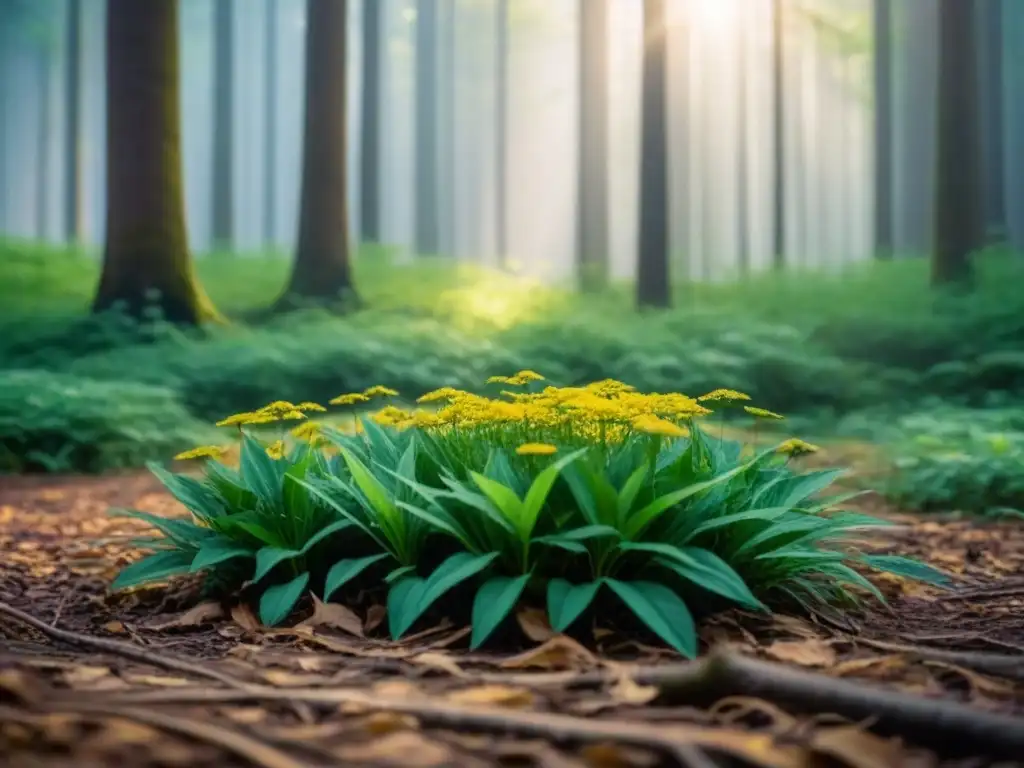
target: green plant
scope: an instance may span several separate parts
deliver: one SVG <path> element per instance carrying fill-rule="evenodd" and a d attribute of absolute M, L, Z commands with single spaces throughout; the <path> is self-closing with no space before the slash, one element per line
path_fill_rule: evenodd
<path fill-rule="evenodd" d="M 804 603 L 854 601 L 856 588 L 883 597 L 854 566 L 886 570 L 941 583 L 942 575 L 910 559 L 869 557 L 845 545 L 849 532 L 885 522 L 835 508 L 850 497 L 818 498 L 838 471 L 797 472 L 789 454 L 806 445 L 792 440 L 753 455 L 741 443 L 708 437 L 699 425 L 713 403 L 727 408 L 747 397 L 732 390 L 716 390 L 698 401 L 678 394 L 646 395 L 613 380 L 580 387 L 535 387 L 541 376 L 525 370 L 514 377 L 493 377 L 493 384 L 512 388 L 492 398 L 444 387 L 419 399 L 426 405 L 442 402 L 440 409 L 411 411 L 390 405 L 361 421 L 355 432 L 303 426 L 296 432 L 310 440 L 288 451 L 244 433 L 238 472 L 208 460 L 205 481 L 153 470 L 194 515 L 192 523 L 137 514 L 163 531 L 162 550 L 125 570 L 115 586 L 122 587 L 188 570 L 217 571 L 224 564 L 248 563 L 244 576 L 261 585 L 260 615 L 267 624 L 282 621 L 309 587 L 326 599 L 350 592 L 357 581 L 386 587 L 390 634 L 399 639 L 426 613 L 452 595 L 472 593 L 472 646 L 487 642 L 521 600 L 544 599 L 553 628 L 568 631 L 596 602 L 613 595 L 642 623 L 686 656 L 697 653 L 693 607 L 717 608 L 723 601 L 761 610 L 781 595 Z M 222 421 L 227 426 L 300 419 L 320 406 L 280 402 Z M 349 404 L 396 392 L 374 387 L 335 400 Z M 773 418 L 771 412 L 748 407 L 748 413 Z"/>

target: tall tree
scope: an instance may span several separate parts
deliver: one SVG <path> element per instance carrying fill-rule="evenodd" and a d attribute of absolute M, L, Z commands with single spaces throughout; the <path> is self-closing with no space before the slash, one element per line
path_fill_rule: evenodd
<path fill-rule="evenodd" d="M 233 238 L 233 157 L 234 37 L 234 0 L 217 0 L 214 4 L 214 39 L 213 150 L 211 199 L 212 203 L 212 239 L 214 248 L 230 248 Z"/>
<path fill-rule="evenodd" d="M 1005 142 L 1004 137 L 1003 58 L 1004 54 L 1003 33 L 1003 0 L 986 0 L 977 6 L 981 15 L 978 32 L 981 55 L 979 70 L 979 86 L 983 127 L 983 146 L 985 182 L 984 186 L 985 204 L 984 226 L 986 234 L 1004 240 L 1007 233 L 1007 223 L 1005 189 Z"/>
<path fill-rule="evenodd" d="M 772 13 L 772 53 L 773 111 L 772 115 L 773 129 L 773 239 L 772 251 L 774 268 L 779 269 L 785 268 L 787 245 L 785 227 L 786 211 L 785 207 L 786 197 L 785 106 L 785 0 L 773 0 Z"/>
<path fill-rule="evenodd" d="M 264 115 L 264 160 L 263 241 L 270 246 L 276 242 L 277 141 L 278 130 L 277 125 L 278 97 L 277 80 L 279 42 L 278 38 L 279 0 L 266 0 L 265 15 Z"/>
<path fill-rule="evenodd" d="M 81 124 L 81 77 L 82 59 L 81 55 L 82 23 L 82 0 L 68 0 L 68 10 L 66 22 L 65 75 L 64 83 L 65 117 L 64 151 L 66 168 L 63 207 L 63 223 L 65 240 L 77 244 L 82 238 L 83 225 L 82 198 L 82 163 L 80 138 Z"/>
<path fill-rule="evenodd" d="M 178 0 L 107 0 L 107 163 L 106 240 L 102 272 L 92 309 L 98 312 L 120 305 L 127 312 L 139 318 L 147 306 L 157 306 L 168 321 L 190 324 L 218 318 L 215 310 L 198 282 L 188 250 L 182 177 L 179 93 Z"/>
<path fill-rule="evenodd" d="M 298 242 L 290 281 L 277 306 L 283 310 L 310 302 L 342 307 L 356 298 L 351 274 L 347 184 L 347 43 L 346 28 L 348 0 L 307 0 L 307 33 L 305 64 L 305 106 Z"/>
<path fill-rule="evenodd" d="M 640 169 L 638 268 L 636 301 L 639 307 L 668 307 L 671 302 L 671 289 L 669 281 L 669 201 L 668 174 L 666 0 L 644 0 L 641 114 L 641 146 Z"/>
<path fill-rule="evenodd" d="M 507 139 L 508 125 L 509 77 L 509 0 L 497 0 L 495 11 L 495 151 L 496 168 L 495 173 L 495 214 L 496 248 L 500 266 L 504 266 L 508 259 L 507 214 L 507 202 L 508 186 L 507 173 L 508 144 Z"/>
<path fill-rule="evenodd" d="M 606 285 L 608 277 L 608 134 L 609 130 L 608 63 L 609 8 L 607 0 L 579 0 L 578 14 L 579 18 L 579 84 L 577 201 L 577 271 L 582 290 L 596 290 Z"/>
<path fill-rule="evenodd" d="M 745 276 L 751 272 L 751 229 L 749 197 L 749 156 L 750 152 L 747 138 L 748 104 L 750 89 L 748 79 L 748 51 L 749 37 L 744 19 L 739 19 L 738 24 L 737 64 L 738 94 L 737 125 L 738 130 L 737 169 L 737 189 L 738 199 L 737 222 L 737 236 L 738 270 L 741 275 Z"/>
<path fill-rule="evenodd" d="M 873 9 L 874 51 L 874 223 L 875 253 L 878 258 L 887 259 L 892 257 L 894 247 L 893 198 L 893 57 L 892 0 L 874 0 Z"/>
<path fill-rule="evenodd" d="M 972 278 L 971 254 L 983 244 L 981 162 L 981 125 L 977 84 L 978 60 L 975 5 L 973 0 L 940 0 L 938 7 L 939 18 L 938 109 L 935 203 L 935 239 L 932 258 L 932 282 L 936 285 L 968 285 Z"/>
<path fill-rule="evenodd" d="M 381 238 L 380 194 L 380 162 L 382 63 L 382 24 L 384 3 L 379 0 L 363 0 L 362 19 L 363 77 L 361 96 L 360 132 L 362 145 L 360 156 L 360 236 L 364 241 L 375 242 Z"/>
<path fill-rule="evenodd" d="M 51 147 L 54 131 L 52 91 L 54 68 L 54 51 L 48 46 L 44 46 L 35 52 L 38 64 L 39 100 L 36 170 L 36 235 L 40 240 L 48 237 L 50 216 Z"/>
<path fill-rule="evenodd" d="M 439 175 L 438 115 L 439 91 L 438 0 L 419 0 L 416 22 L 415 115 L 415 241 L 417 254 L 438 254 L 440 247 L 441 209 Z"/>

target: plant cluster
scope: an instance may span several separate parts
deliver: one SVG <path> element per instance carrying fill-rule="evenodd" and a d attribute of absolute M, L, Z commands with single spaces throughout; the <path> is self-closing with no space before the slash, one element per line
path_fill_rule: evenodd
<path fill-rule="evenodd" d="M 492 396 L 444 387 L 423 395 L 413 409 L 394 404 L 395 390 L 377 386 L 333 398 L 332 404 L 350 408 L 366 407 L 379 397 L 392 400 L 344 431 L 308 417 L 325 409 L 316 403 L 278 402 L 222 420 L 219 425 L 242 433 L 238 468 L 223 462 L 225 447 L 203 446 L 178 456 L 206 460 L 202 479 L 152 468 L 173 495 L 192 512 L 191 520 L 171 520 L 138 512 L 125 513 L 148 521 L 164 535 L 147 543 L 157 551 L 122 571 L 114 587 L 123 588 L 185 572 L 205 572 L 225 588 L 254 582 L 260 589 L 259 614 L 266 625 L 283 621 L 309 589 L 325 599 L 384 589 L 391 637 L 402 638 L 427 612 L 469 606 L 473 648 L 491 638 L 521 601 L 544 603 L 552 628 L 568 632 L 603 604 L 620 606 L 683 655 L 694 656 L 698 644 L 693 616 L 729 603 L 763 611 L 769 602 L 785 598 L 802 604 L 856 602 L 859 589 L 882 598 L 857 567 L 885 569 L 912 577 L 941 581 L 941 575 L 911 560 L 860 554 L 848 541 L 852 533 L 884 522 L 836 507 L 851 496 L 819 497 L 840 471 L 797 471 L 792 456 L 817 449 L 794 438 L 759 453 L 711 434 L 702 425 L 715 407 L 777 422 L 782 416 L 748 404 L 747 394 L 719 389 L 696 399 L 679 394 L 646 394 L 613 379 L 578 387 L 552 387 L 526 369 L 511 377 L 491 377 Z"/>

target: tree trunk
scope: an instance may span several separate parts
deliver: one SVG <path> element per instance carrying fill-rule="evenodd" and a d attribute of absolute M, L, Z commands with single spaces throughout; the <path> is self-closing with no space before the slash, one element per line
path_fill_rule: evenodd
<path fill-rule="evenodd" d="M 188 252 L 181 161 L 177 0 L 108 0 L 107 25 L 107 169 L 106 242 L 102 272 L 92 309 L 98 312 L 118 307 L 140 319 L 148 306 L 162 310 L 164 319 L 186 325 L 219 318 L 199 284 Z"/>
<path fill-rule="evenodd" d="M 986 0 L 978 6 L 981 13 L 979 36 L 979 45 L 982 52 L 979 75 L 979 83 L 984 134 L 983 147 L 985 178 L 984 190 L 986 206 L 984 220 L 984 227 L 987 238 L 1005 242 L 1008 228 L 1005 195 L 1005 169 L 1003 82 L 1003 4 L 1001 0 Z"/>
<path fill-rule="evenodd" d="M 609 130 L 608 97 L 608 23 L 609 13 L 608 0 L 579 0 L 579 35 L 578 44 L 580 79 L 579 84 L 577 204 L 577 271 L 580 288 L 585 291 L 599 290 L 607 285 L 609 266 L 608 241 L 608 134 Z"/>
<path fill-rule="evenodd" d="M 278 309 L 287 309 L 303 304 L 315 303 L 343 308 L 356 298 L 351 274 L 348 211 L 346 146 L 347 142 L 346 100 L 347 96 L 346 38 L 347 0 L 307 0 L 307 35 L 305 69 L 305 107 L 298 243 L 291 277 L 286 291 L 278 302 Z"/>
<path fill-rule="evenodd" d="M 360 207 L 360 236 L 363 241 L 379 242 L 381 238 L 380 191 L 381 84 L 382 74 L 381 47 L 383 3 L 379 0 L 363 0 L 363 24 L 362 33 L 363 55 L 363 79 L 361 97 Z"/>
<path fill-rule="evenodd" d="M 438 144 L 439 55 L 438 48 L 438 0 L 419 0 L 416 21 L 415 114 L 415 249 L 419 255 L 437 255 L 440 250 L 440 227 L 441 223 Z"/>
<path fill-rule="evenodd" d="M 36 160 L 37 185 L 36 190 L 36 236 L 40 241 L 48 238 L 51 155 L 51 142 L 53 129 L 51 89 L 53 65 L 52 52 L 47 48 L 41 46 L 37 53 L 39 69 L 38 74 L 40 87 L 39 94 L 39 133 L 37 137 L 38 154 Z"/>
<path fill-rule="evenodd" d="M 932 281 L 934 285 L 968 285 L 972 279 L 971 255 L 982 243 L 982 200 L 980 140 L 981 122 L 978 109 L 977 78 L 976 10 L 973 0 L 941 0 L 939 7 L 939 61 L 937 145 L 935 203 L 935 242 L 932 259 Z"/>
<path fill-rule="evenodd" d="M 265 55 L 264 84 L 264 129 L 265 133 L 264 162 L 263 241 L 269 246 L 276 245 L 276 225 L 277 149 L 277 121 L 278 101 L 277 97 L 278 39 L 279 0 L 266 0 Z"/>
<path fill-rule="evenodd" d="M 747 51 L 749 40 L 745 23 L 742 19 L 737 22 L 740 26 L 738 32 L 738 99 L 737 122 L 738 127 L 737 172 L 737 190 L 738 196 L 737 229 L 738 272 L 742 277 L 751 273 L 751 229 L 749 197 L 749 150 L 747 138 L 748 102 L 749 93 Z"/>
<path fill-rule="evenodd" d="M 81 125 L 81 56 L 82 10 L 81 0 L 69 0 L 66 33 L 65 106 L 65 184 L 63 204 L 65 240 L 76 245 L 82 240 L 83 224 L 82 199 L 82 162 L 80 137 Z"/>
<path fill-rule="evenodd" d="M 234 37 L 233 22 L 234 0 L 216 0 L 214 5 L 215 23 L 214 50 L 213 140 L 212 185 L 212 245 L 214 249 L 230 249 L 233 241 L 233 84 Z"/>
<path fill-rule="evenodd" d="M 641 118 L 640 198 L 638 271 L 636 300 L 639 307 L 669 307 L 671 302 L 671 288 L 669 282 L 668 171 L 667 109 L 666 77 L 667 73 L 666 22 L 666 0 L 644 0 Z"/>
<path fill-rule="evenodd" d="M 509 0 L 497 0 L 495 11 L 495 158 L 496 165 L 495 178 L 495 239 L 499 266 L 505 267 L 509 260 L 507 230 L 507 155 L 508 151 L 507 140 L 508 123 L 509 77 L 508 65 L 509 53 Z"/>
<path fill-rule="evenodd" d="M 772 251 L 774 268 L 782 270 L 786 265 L 786 250 L 785 213 L 786 178 L 784 77 L 785 45 L 784 33 L 785 25 L 785 0 L 774 0 L 772 14 L 772 36 L 773 126 L 773 244 Z"/>
<path fill-rule="evenodd" d="M 893 74 L 892 51 L 893 44 L 891 0 L 874 0 L 874 134 L 875 144 L 874 167 L 874 226 L 875 256 L 880 259 L 892 259 L 894 246 L 893 209 L 893 127 L 892 92 Z"/>

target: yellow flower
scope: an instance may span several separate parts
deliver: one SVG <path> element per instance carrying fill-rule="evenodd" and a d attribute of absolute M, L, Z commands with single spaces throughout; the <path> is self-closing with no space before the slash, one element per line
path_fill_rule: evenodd
<path fill-rule="evenodd" d="M 267 455 L 276 460 L 283 458 L 285 453 L 285 446 L 283 440 L 277 440 L 265 447 Z"/>
<path fill-rule="evenodd" d="M 442 387 L 427 393 L 417 399 L 417 403 L 425 403 L 438 402 L 444 400 L 453 400 L 468 393 L 449 387 Z"/>
<path fill-rule="evenodd" d="M 258 423 L 263 416 L 254 412 L 241 412 L 228 417 L 220 421 L 216 422 L 216 426 L 220 427 L 229 426 L 239 426 L 252 423 Z"/>
<path fill-rule="evenodd" d="M 371 418 L 377 423 L 386 426 L 398 426 L 412 419 L 412 414 L 395 406 L 388 406 L 373 414 Z"/>
<path fill-rule="evenodd" d="M 512 376 L 493 376 L 488 378 L 486 384 L 500 383 L 515 386 L 521 386 L 533 381 L 541 381 L 545 378 L 532 370 L 523 370 Z"/>
<path fill-rule="evenodd" d="M 697 402 L 720 401 L 748 401 L 752 398 L 744 393 L 729 389 L 716 389 L 697 398 Z"/>
<path fill-rule="evenodd" d="M 792 438 L 783 442 L 777 449 L 778 453 L 794 456 L 809 454 L 818 452 L 821 448 L 797 438 Z"/>
<path fill-rule="evenodd" d="M 513 377 L 524 382 L 535 381 L 543 381 L 545 377 L 529 369 L 520 371 Z"/>
<path fill-rule="evenodd" d="M 307 421 L 290 431 L 290 434 L 297 438 L 310 441 L 319 436 L 322 424 L 312 421 Z"/>
<path fill-rule="evenodd" d="M 295 410 L 306 412 L 326 412 L 326 408 L 317 403 L 311 402 L 304 402 L 295 406 Z"/>
<path fill-rule="evenodd" d="M 749 406 L 744 406 L 744 411 L 753 416 L 766 419 L 781 420 L 786 417 L 765 409 Z"/>
<path fill-rule="evenodd" d="M 380 385 L 375 385 L 366 389 L 362 394 L 368 398 L 375 397 L 394 397 L 400 395 L 396 390 Z"/>
<path fill-rule="evenodd" d="M 671 437 L 688 437 L 690 434 L 689 430 L 670 421 L 651 415 L 643 415 L 635 418 L 632 423 L 634 428 L 648 434 Z"/>
<path fill-rule="evenodd" d="M 526 443 L 517 447 L 516 452 L 519 455 L 550 455 L 557 452 L 557 447 L 553 445 L 544 443 Z"/>
<path fill-rule="evenodd" d="M 174 458 L 176 460 L 185 460 L 203 458 L 219 458 L 227 452 L 228 448 L 219 446 L 207 445 L 194 448 L 177 454 Z"/>
<path fill-rule="evenodd" d="M 369 398 L 366 394 L 360 393 L 348 393 L 337 396 L 328 402 L 333 405 L 351 405 L 363 402 L 368 402 Z"/>

